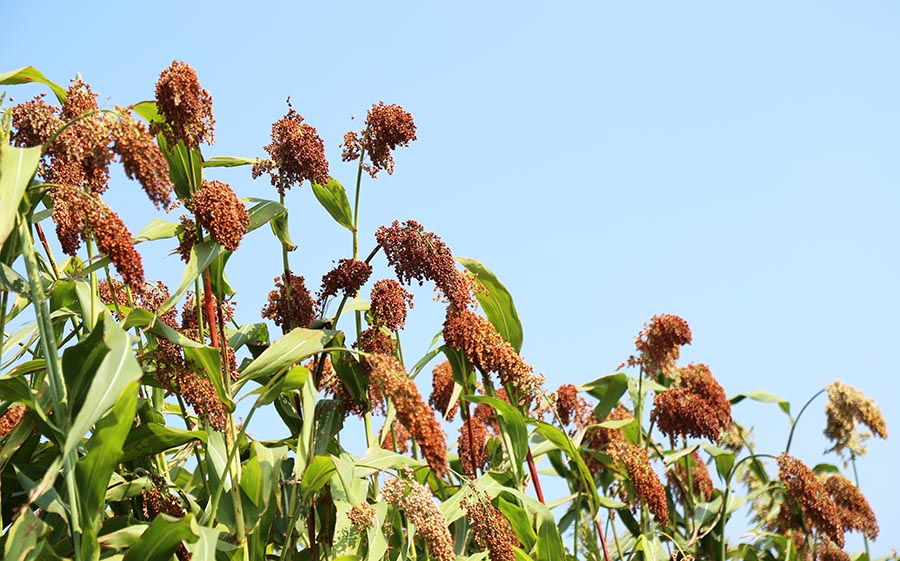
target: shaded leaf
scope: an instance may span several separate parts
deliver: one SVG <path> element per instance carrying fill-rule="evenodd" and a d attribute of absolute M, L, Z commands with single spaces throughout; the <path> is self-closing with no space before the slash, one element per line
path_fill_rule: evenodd
<path fill-rule="evenodd" d="M 584 390 L 600 401 L 594 410 L 597 419 L 604 420 L 612 410 L 619 402 L 622 396 L 628 389 L 628 381 L 627 376 L 623 373 L 616 373 L 599 378 L 583 386 Z"/>
<path fill-rule="evenodd" d="M 309 463 L 304 473 L 300 483 L 300 492 L 302 497 L 306 499 L 319 490 L 327 483 L 333 474 L 337 471 L 334 462 L 330 456 L 314 456 Z"/>
<path fill-rule="evenodd" d="M 161 513 L 153 520 L 148 528 L 127 552 L 122 561 L 170 561 L 179 545 L 184 541 L 192 543 L 197 541 L 199 537 L 192 529 L 193 515 L 189 514 L 185 517 L 178 519 Z"/>
<path fill-rule="evenodd" d="M 164 220 L 160 218 L 156 217 L 152 221 L 133 237 L 133 241 L 136 243 L 147 241 L 152 241 L 162 239 L 175 238 L 178 234 L 180 224 Z"/>
<path fill-rule="evenodd" d="M 511 461 L 518 480 L 522 479 L 522 465 L 525 460 L 528 450 L 528 434 L 525 423 L 525 418 L 519 410 L 509 403 L 498 398 L 468 395 L 461 398 L 465 400 L 476 403 L 486 403 L 492 406 L 498 415 L 500 423 L 503 427 L 502 433 L 504 437 L 509 439 L 512 456 Z"/>
<path fill-rule="evenodd" d="M 203 431 L 181 429 L 158 423 L 148 422 L 135 427 L 128 435 L 123 447 L 121 461 L 126 462 L 144 456 L 160 453 L 195 440 L 207 441 L 207 433 Z"/>
<path fill-rule="evenodd" d="M 296 328 L 276 341 L 247 366 L 241 374 L 240 378 L 236 385 L 235 391 L 246 382 L 252 380 L 273 375 L 309 357 L 322 349 L 334 335 L 334 331 L 324 330 L 315 330 L 300 328 Z"/>

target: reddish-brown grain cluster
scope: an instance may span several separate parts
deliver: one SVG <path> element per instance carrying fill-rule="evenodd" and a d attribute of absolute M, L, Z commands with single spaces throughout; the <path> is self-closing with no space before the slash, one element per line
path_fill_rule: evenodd
<path fill-rule="evenodd" d="M 57 108 L 49 105 L 43 101 L 44 93 L 29 101 L 15 105 L 12 109 L 12 126 L 15 130 L 10 137 L 14 145 L 24 147 L 43 146 L 64 124 L 63 120 L 59 117 Z"/>
<path fill-rule="evenodd" d="M 627 364 L 640 366 L 646 374 L 656 379 L 666 375 L 674 366 L 676 361 L 680 354 L 680 347 L 691 343 L 692 335 L 688 322 L 678 316 L 670 314 L 653 315 L 650 322 L 646 323 L 641 331 L 635 339 L 635 344 L 639 353 L 638 357 L 629 357 Z"/>
<path fill-rule="evenodd" d="M 686 490 L 690 481 L 693 494 L 707 501 L 711 500 L 714 488 L 707 466 L 701 460 L 696 449 L 692 454 L 677 461 L 673 467 L 667 473 L 670 488 L 674 490 L 674 495 L 684 502 Z M 685 466 L 686 462 L 690 464 L 689 468 Z"/>
<path fill-rule="evenodd" d="M 215 180 L 204 180 L 201 189 L 194 193 L 188 204 L 189 209 L 193 212 L 199 224 L 209 231 L 216 242 L 231 251 L 235 251 L 238 247 L 243 236 L 249 229 L 249 215 L 246 208 L 228 184 Z"/>
<path fill-rule="evenodd" d="M 372 106 L 367 115 L 366 126 L 361 135 L 351 131 L 344 135 L 342 161 L 352 161 L 358 159 L 362 150 L 368 154 L 371 164 L 363 164 L 363 168 L 374 178 L 380 170 L 386 170 L 389 174 L 393 174 L 394 162 L 392 151 L 398 146 L 408 146 L 410 142 L 416 140 L 416 128 L 411 114 L 405 111 L 401 106 L 394 104 L 386 104 L 382 101 Z"/>
<path fill-rule="evenodd" d="M 487 426 L 481 418 L 476 416 L 470 416 L 461 426 L 459 430 L 460 435 L 458 441 L 458 455 L 465 474 L 471 477 L 477 477 L 477 470 L 487 468 L 489 459 L 486 452 L 486 446 L 488 435 Z"/>
<path fill-rule="evenodd" d="M 6 410 L 0 418 L 0 436 L 8 435 L 11 432 L 17 427 L 24 417 L 27 412 L 27 407 L 23 405 L 15 405 Z"/>
<path fill-rule="evenodd" d="M 281 195 L 293 185 L 300 185 L 305 180 L 322 185 L 327 183 L 330 168 L 325 157 L 324 143 L 314 127 L 303 122 L 304 118 L 293 109 L 288 98 L 289 111 L 283 118 L 273 123 L 271 135 L 272 143 L 264 147 L 271 159 L 260 160 L 253 166 L 252 174 L 255 179 L 265 173 L 270 175 L 272 185 L 278 189 Z"/>
<path fill-rule="evenodd" d="M 126 176 L 139 182 L 147 195 L 157 208 L 167 208 L 171 203 L 172 184 L 169 178 L 169 168 L 168 163 L 144 124 L 136 119 L 126 109 L 118 108 L 122 116 L 111 125 L 111 134 L 114 152 L 118 155 L 123 166 Z"/>
<path fill-rule="evenodd" d="M 601 421 L 591 411 L 583 427 L 578 427 L 585 430 L 582 442 L 583 455 L 590 472 L 596 475 L 605 465 L 596 457 L 595 452 L 604 450 L 610 443 L 626 441 L 622 428 L 609 428 L 598 426 Z M 633 413 L 621 405 L 617 405 L 602 421 L 616 421 L 633 420 Z"/>
<path fill-rule="evenodd" d="M 399 280 L 409 285 L 414 278 L 420 285 L 426 280 L 432 280 L 444 296 L 457 311 L 467 308 L 471 301 L 471 283 L 467 277 L 457 269 L 451 252 L 436 234 L 425 231 L 422 225 L 410 219 L 402 224 L 395 220 L 390 227 L 381 226 L 374 236 L 387 257 L 388 262 L 394 269 Z"/>
<path fill-rule="evenodd" d="M 646 452 L 643 448 L 625 441 L 614 441 L 607 448 L 607 452 L 617 465 L 624 467 L 633 486 L 638 500 L 647 506 L 661 524 L 666 525 L 669 513 L 665 490 L 658 476 L 651 466 Z"/>
<path fill-rule="evenodd" d="M 201 87 L 195 70 L 185 62 L 173 61 L 171 65 L 161 73 L 156 86 L 157 111 L 166 119 L 163 123 L 158 122 L 151 125 L 151 133 L 156 134 L 161 131 L 170 147 L 182 140 L 187 147 L 197 147 L 201 142 L 214 143 L 214 121 L 211 95 Z"/>
<path fill-rule="evenodd" d="M 784 484 L 788 501 L 787 505 L 790 509 L 792 519 L 797 509 L 809 527 L 816 529 L 826 538 L 840 547 L 844 546 L 844 531 L 836 505 L 829 497 L 827 492 L 819 482 L 813 471 L 798 459 L 783 453 L 777 459 L 779 470 L 779 478 Z"/>
<path fill-rule="evenodd" d="M 448 312 L 443 329 L 444 339 L 448 346 L 464 353 L 469 362 L 484 372 L 492 372 L 497 373 L 502 383 L 516 388 L 522 401 L 529 403 L 543 384 L 543 376 L 534 374 L 533 368 L 525 362 L 507 341 L 502 337 L 488 320 L 467 309 Z"/>
<path fill-rule="evenodd" d="M 433 388 L 429 399 L 429 403 L 435 410 L 440 412 L 444 419 L 449 421 L 453 420 L 459 407 L 459 403 L 454 403 L 451 409 L 450 404 L 454 390 L 455 384 L 453 378 L 452 367 L 448 361 L 443 361 L 434 367 L 433 371 L 432 384 Z"/>
<path fill-rule="evenodd" d="M 862 533 L 869 539 L 876 539 L 879 533 L 879 527 L 874 513 L 868 501 L 856 485 L 843 476 L 835 474 L 830 476 L 825 482 L 823 486 L 835 504 L 844 531 L 857 531 Z"/>
<path fill-rule="evenodd" d="M 382 490 L 384 498 L 388 503 L 399 507 L 416 527 L 417 533 L 427 545 L 428 551 L 432 557 L 439 561 L 454 561 L 456 558 L 453 547 L 453 540 L 448 528 L 448 521 L 438 506 L 434 501 L 428 489 L 414 480 L 412 471 L 408 467 L 404 467 L 405 478 L 395 478 L 387 481 Z"/>
<path fill-rule="evenodd" d="M 131 234 L 119 216 L 105 205 L 99 203 L 94 207 L 95 213 L 91 217 L 93 232 L 99 250 L 108 256 L 126 283 L 132 286 L 138 286 L 144 283 L 144 273 L 141 256 L 137 251 L 132 240 Z"/>
<path fill-rule="evenodd" d="M 315 302 L 305 284 L 304 277 L 290 274 L 289 293 L 281 276 L 275 278 L 275 289 L 269 293 L 267 305 L 263 307 L 261 314 L 263 318 L 270 319 L 286 333 L 295 327 L 308 327 L 315 319 Z"/>
<path fill-rule="evenodd" d="M 366 359 L 371 369 L 371 375 L 381 386 L 384 392 L 392 401 L 397 411 L 397 418 L 407 429 L 416 440 L 425 458 L 436 477 L 443 477 L 447 470 L 446 456 L 447 450 L 446 439 L 440 424 L 435 417 L 434 411 L 425 402 L 415 383 L 406 373 L 402 365 L 394 357 L 382 355 L 373 355 Z"/>
<path fill-rule="evenodd" d="M 408 309 L 413 307 L 413 295 L 408 292 L 396 281 L 392 279 L 384 279 L 376 282 L 373 287 L 370 295 L 371 305 L 370 310 L 372 314 L 375 326 L 383 326 L 392 331 L 398 331 L 404 327 Z"/>
<path fill-rule="evenodd" d="M 322 287 L 318 294 L 318 301 L 321 305 L 326 299 L 340 294 L 346 297 L 354 297 L 357 292 L 368 280 L 373 268 L 365 262 L 353 259 L 341 259 L 335 268 L 324 275 L 322 279 Z"/>
<path fill-rule="evenodd" d="M 696 437 L 705 437 L 714 442 L 718 442 L 722 433 L 732 425 L 731 407 L 724 390 L 712 375 L 708 367 L 703 364 L 692 364 L 679 370 L 680 381 L 668 389 L 657 394 L 654 399 L 654 407 L 651 413 L 651 422 L 656 423 L 662 433 L 672 438 L 691 436 Z"/>
<path fill-rule="evenodd" d="M 155 486 L 151 488 L 142 490 L 141 494 L 143 501 L 143 511 L 144 515 L 147 519 L 152 520 L 159 514 L 164 514 L 178 518 L 184 518 L 186 512 L 178 501 L 170 493 L 159 489 L 165 489 L 165 482 L 160 476 L 152 476 Z M 179 561 L 188 561 L 192 558 L 191 554 L 182 542 L 176 550 L 176 555 Z"/>
<path fill-rule="evenodd" d="M 469 524 L 473 531 L 475 542 L 483 550 L 487 549 L 490 561 L 512 561 L 516 558 L 514 548 L 521 545 L 509 522 L 499 509 L 492 504 L 485 493 L 476 491 L 473 486 L 471 494 L 461 501 L 463 507 L 466 511 Z"/>
<path fill-rule="evenodd" d="M 817 546 L 816 551 L 816 557 L 817 561 L 851 561 L 851 556 L 844 551 L 844 550 L 830 542 L 825 542 Z"/>
<path fill-rule="evenodd" d="M 402 454 L 409 452 L 411 435 L 407 429 L 395 418 L 389 431 L 387 431 L 381 445 L 382 449 L 390 450 Z"/>
<path fill-rule="evenodd" d="M 563 427 L 573 422 L 577 425 L 585 423 L 587 416 L 591 415 L 590 407 L 587 401 L 579 395 L 578 389 L 573 384 L 563 384 L 558 389 L 556 393 L 555 409 L 560 422 Z"/>
<path fill-rule="evenodd" d="M 110 139 L 110 132 L 107 120 L 99 112 L 96 95 L 86 83 L 79 79 L 74 80 L 68 91 L 66 98 L 60 110 L 61 118 L 70 124 L 56 139 L 50 149 L 52 162 L 50 168 L 48 182 L 78 187 L 86 185 L 92 194 L 102 194 L 108 188 L 109 176 L 109 164 L 112 158 L 112 153 L 109 147 Z"/>

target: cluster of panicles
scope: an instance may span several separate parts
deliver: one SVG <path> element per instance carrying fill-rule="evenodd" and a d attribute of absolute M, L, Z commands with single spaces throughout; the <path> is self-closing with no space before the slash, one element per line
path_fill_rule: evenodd
<path fill-rule="evenodd" d="M 52 160 L 48 181 L 54 183 L 80 187 L 85 183 L 92 194 L 100 194 L 106 191 L 109 181 L 109 164 L 111 160 L 109 124 L 103 115 L 98 112 L 97 94 L 93 93 L 89 85 L 78 78 L 69 87 L 66 98 L 60 110 L 61 118 L 68 122 L 78 118 L 57 137 L 50 149 Z"/>
<path fill-rule="evenodd" d="M 0 436 L 8 435 L 11 432 L 17 427 L 24 417 L 27 412 L 27 407 L 23 405 L 15 405 L 6 410 L 0 418 Z"/>
<path fill-rule="evenodd" d="M 361 332 L 357 340 L 355 341 L 354 346 L 362 352 L 379 355 L 392 355 L 395 349 L 395 344 L 391 335 L 379 328 L 375 327 L 371 327 Z"/>
<path fill-rule="evenodd" d="M 197 237 L 196 224 L 192 219 L 185 215 L 180 215 L 180 226 L 179 245 L 176 252 L 184 263 L 189 262 L 191 252 L 195 244 L 198 240 Z"/>
<path fill-rule="evenodd" d="M 558 389 L 555 395 L 555 411 L 563 428 L 573 422 L 577 425 L 583 425 L 591 414 L 591 410 L 587 400 L 580 396 L 577 388 L 571 384 L 563 384 Z"/>
<path fill-rule="evenodd" d="M 872 399 L 867 397 L 855 388 L 836 381 L 826 387 L 828 394 L 828 401 L 826 405 L 826 427 L 823 434 L 835 445 L 830 449 L 842 456 L 848 453 L 850 457 L 866 455 L 866 448 L 864 442 L 871 435 L 857 430 L 857 424 L 861 423 L 883 440 L 888 437 L 886 424 L 881 411 Z"/>
<path fill-rule="evenodd" d="M 405 478 L 395 478 L 387 481 L 382 490 L 384 498 L 389 504 L 399 507 L 416 527 L 417 533 L 424 540 L 431 556 L 438 561 L 454 561 L 456 558 L 453 547 L 453 540 L 448 528 L 448 521 L 438 506 L 434 501 L 428 489 L 414 480 L 412 471 L 408 467 L 404 467 Z"/>
<path fill-rule="evenodd" d="M 391 356 L 373 355 L 366 359 L 371 369 L 370 377 L 380 384 L 384 392 L 392 401 L 397 411 L 397 418 L 416 440 L 429 466 L 436 477 L 441 478 L 447 471 L 446 455 L 447 451 L 446 439 L 440 424 L 435 417 L 434 411 L 425 402 L 415 383 L 407 374 L 398 360 Z"/>
<path fill-rule="evenodd" d="M 635 339 L 635 344 L 639 353 L 638 357 L 630 356 L 627 362 L 631 366 L 640 366 L 644 372 L 655 378 L 664 376 L 671 370 L 680 354 L 680 347 L 691 343 L 692 339 L 691 329 L 686 321 L 678 316 L 670 314 L 653 315 L 650 322 L 646 323 L 641 331 Z"/>
<path fill-rule="evenodd" d="M 879 533 L 879 527 L 874 513 L 868 501 L 856 485 L 842 476 L 836 474 L 830 476 L 824 483 L 823 487 L 835 503 L 841 523 L 845 531 L 858 531 L 864 534 L 869 539 L 876 539 Z"/>
<path fill-rule="evenodd" d="M 265 173 L 270 175 L 272 183 L 282 194 L 294 184 L 300 185 L 305 180 L 322 185 L 326 184 L 329 174 L 329 167 L 325 156 L 324 143 L 314 127 L 303 122 L 304 118 L 293 109 L 288 98 L 288 113 L 272 125 L 271 143 L 263 148 L 270 154 L 270 159 L 257 161 L 252 170 L 252 174 L 255 179 Z"/>
<path fill-rule="evenodd" d="M 156 93 L 157 109 L 166 122 L 152 123 L 150 131 L 154 134 L 162 133 L 168 144 L 173 146 L 182 140 L 187 147 L 197 147 L 201 142 L 214 143 L 214 121 L 211 95 L 201 87 L 195 70 L 185 62 L 174 61 L 171 65 L 161 73 L 156 85 Z"/>
<path fill-rule="evenodd" d="M 811 469 L 798 459 L 783 453 L 777 459 L 779 470 L 779 479 L 783 482 L 790 507 L 794 511 L 798 510 L 809 526 L 819 531 L 825 538 L 841 547 L 844 545 L 844 531 L 837 507 Z"/>
<path fill-rule="evenodd" d="M 316 319 L 315 308 L 315 302 L 305 284 L 304 277 L 289 273 L 290 281 L 286 284 L 281 276 L 274 278 L 275 289 L 269 293 L 267 305 L 263 307 L 261 314 L 263 318 L 270 319 L 286 333 L 296 327 L 307 327 Z"/>
<path fill-rule="evenodd" d="M 484 423 L 491 431 L 495 436 L 499 436 L 501 431 L 497 416 L 493 406 L 488 403 L 480 403 L 476 405 L 473 415 Z M 495 391 L 494 397 L 508 403 L 509 401 L 505 388 L 500 388 Z"/>
<path fill-rule="evenodd" d="M 101 301 L 106 305 L 114 307 L 113 314 L 117 313 L 115 308 L 133 307 L 143 309 L 155 313 L 170 296 L 169 288 L 161 281 L 154 283 L 146 282 L 141 285 L 130 287 L 130 296 L 128 286 L 114 278 L 109 281 L 103 279 L 98 282 L 98 290 Z M 177 317 L 178 313 L 176 309 L 170 308 L 158 316 L 161 321 L 172 328 L 178 328 Z"/>
<path fill-rule="evenodd" d="M 674 490 L 674 495 L 678 497 L 684 502 L 685 492 L 690 480 L 693 494 L 700 497 L 705 501 L 710 501 L 713 495 L 714 487 L 706 464 L 702 462 L 696 449 L 692 454 L 676 462 L 674 468 L 667 472 L 670 488 Z M 690 462 L 690 470 L 685 466 L 685 462 Z"/>
<path fill-rule="evenodd" d="M 376 282 L 373 287 L 370 296 L 371 303 L 370 310 L 373 317 L 373 323 L 377 326 L 383 326 L 392 331 L 398 331 L 404 327 L 408 309 L 413 307 L 413 295 L 407 291 L 396 281 L 392 279 L 383 279 Z"/>
<path fill-rule="evenodd" d="M 231 251 L 235 251 L 238 247 L 243 236 L 249 229 L 249 215 L 244 204 L 239 199 L 229 185 L 216 180 L 204 180 L 201 189 L 194 193 L 189 203 L 189 208 L 194 214 L 198 223 L 211 233 L 216 242 Z"/>
<path fill-rule="evenodd" d="M 194 410 L 198 417 L 207 421 L 211 427 L 222 432 L 226 432 L 228 421 L 227 412 L 211 381 L 205 377 L 197 374 L 195 365 L 182 357 L 176 346 L 172 345 L 160 344 L 154 353 L 156 365 L 156 377 L 167 390 L 181 396 Z"/>
<path fill-rule="evenodd" d="M 487 469 L 489 459 L 486 452 L 486 446 L 488 435 L 487 427 L 483 420 L 476 416 L 470 416 L 461 426 L 459 430 L 458 451 L 459 458 L 465 474 L 471 477 L 477 477 L 477 469 Z"/>
<path fill-rule="evenodd" d="M 638 500 L 647 506 L 661 524 L 666 525 L 669 513 L 665 489 L 658 476 L 651 466 L 646 452 L 643 448 L 625 441 L 617 441 L 611 443 L 607 448 L 608 453 L 615 463 L 625 468 Z"/>
<path fill-rule="evenodd" d="M 443 361 L 434 367 L 433 371 L 432 384 L 433 388 L 429 399 L 429 403 L 435 410 L 440 412 L 445 420 L 452 421 L 454 418 L 459 408 L 459 404 L 455 402 L 451 408 L 450 403 L 453 395 L 455 384 L 453 378 L 453 374 L 452 367 L 448 361 Z"/>
<path fill-rule="evenodd" d="M 590 472 L 594 475 L 598 474 L 605 466 L 597 457 L 596 452 L 603 450 L 613 442 L 625 442 L 625 437 L 621 428 L 608 428 L 599 426 L 600 421 L 592 411 L 583 425 L 578 428 L 585 431 L 582 440 L 581 448 L 583 457 Z M 633 420 L 633 413 L 620 404 L 606 415 L 604 421 Z"/>
<path fill-rule="evenodd" d="M 467 309 L 448 312 L 443 327 L 443 337 L 448 346 L 464 353 L 469 362 L 484 372 L 492 372 L 497 373 L 502 383 L 514 387 L 520 393 L 520 402 L 529 403 L 539 390 L 543 383 L 543 376 L 535 374 L 532 367 L 525 362 L 508 342 L 502 337 L 488 320 Z"/>
<path fill-rule="evenodd" d="M 376 513 L 374 507 L 366 502 L 358 505 L 353 505 L 348 512 L 347 516 L 350 521 L 358 530 L 362 531 L 374 527 Z"/>
<path fill-rule="evenodd" d="M 205 311 L 199 302 L 205 299 L 206 293 L 201 293 L 198 298 L 192 291 L 188 291 L 184 302 L 182 306 L 182 315 L 181 328 L 188 336 L 197 341 L 201 342 L 197 336 L 199 314 L 203 315 L 202 319 L 205 325 L 209 325 L 210 319 L 206 315 Z M 235 301 L 227 296 L 222 301 L 222 319 L 223 323 L 229 323 L 233 320 L 235 311 Z M 218 300 L 215 296 L 211 296 L 213 307 L 218 310 Z M 215 318 L 217 323 L 218 318 Z"/>
<path fill-rule="evenodd" d="M 120 118 L 111 125 L 111 134 L 114 151 L 119 157 L 127 177 L 138 181 L 147 195 L 157 208 L 167 208 L 171 202 L 172 185 L 170 180 L 168 163 L 155 141 L 143 123 L 135 119 L 130 112 L 121 108 L 117 108 L 121 114 Z"/>
<path fill-rule="evenodd" d="M 45 93 L 29 101 L 16 105 L 12 109 L 12 125 L 15 130 L 11 138 L 14 145 L 24 147 L 43 146 L 64 124 L 63 120 L 57 115 L 57 108 L 47 104 L 43 99 Z"/>
<path fill-rule="evenodd" d="M 723 432 L 728 430 L 732 423 L 731 406 L 723 388 L 715 379 L 705 364 L 692 364 L 679 370 L 680 381 L 668 389 L 657 394 L 654 399 L 654 408 L 651 412 L 651 421 L 657 424 L 661 432 L 673 439 L 679 436 L 705 437 L 714 442 L 718 442 Z"/>
<path fill-rule="evenodd" d="M 178 518 L 184 518 L 186 513 L 180 503 L 166 491 L 159 489 L 165 489 L 165 482 L 160 476 L 151 476 L 155 486 L 149 489 L 143 489 L 141 493 L 143 501 L 143 512 L 145 517 L 150 520 L 154 519 L 158 514 L 164 514 Z M 182 542 L 176 550 L 176 557 L 181 561 L 188 561 L 193 557 Z"/>
<path fill-rule="evenodd" d="M 353 297 L 368 280 L 372 272 L 372 267 L 367 263 L 353 259 L 341 259 L 335 268 L 325 274 L 322 279 L 322 286 L 318 294 L 318 301 L 321 305 L 326 299 L 340 294 L 346 297 Z"/>
<path fill-rule="evenodd" d="M 365 150 L 369 157 L 371 164 L 363 164 L 364 168 L 374 179 L 379 171 L 386 170 L 389 174 L 393 174 L 394 162 L 392 151 L 398 146 L 408 146 L 410 142 L 416 140 L 416 127 L 411 114 L 398 105 L 394 104 L 386 104 L 382 101 L 377 104 L 373 104 L 367 115 L 365 128 L 360 136 L 353 132 L 345 133 L 342 157 L 343 161 L 351 161 L 359 158 L 361 150 Z"/>
<path fill-rule="evenodd" d="M 469 524 L 473 531 L 475 542 L 483 550 L 487 549 L 490 561 L 512 561 L 516 558 L 514 548 L 521 545 L 508 521 L 498 508 L 493 505 L 486 494 L 476 490 L 471 485 L 471 494 L 463 499 L 461 503 L 467 514 Z"/>
<path fill-rule="evenodd" d="M 386 450 L 390 450 L 402 454 L 409 452 L 411 435 L 407 429 L 395 418 L 391 425 L 391 429 L 386 434 L 380 446 Z"/>
<path fill-rule="evenodd" d="M 367 391 L 367 401 L 355 398 L 351 392 L 343 383 L 333 368 L 330 359 L 326 358 L 317 387 L 342 403 L 345 416 L 350 414 L 354 414 L 361 418 L 369 411 L 380 414 L 385 414 L 384 397 L 378 384 L 370 376 Z M 307 368 L 314 371 L 314 367 L 311 360 Z M 352 360 L 354 359 L 343 357 L 339 360 Z"/>
<path fill-rule="evenodd" d="M 415 221 L 410 220 L 401 224 L 395 220 L 390 227 L 382 226 L 377 230 L 375 236 L 378 243 L 384 251 L 389 264 L 393 267 L 399 280 L 409 285 L 414 278 L 420 285 L 426 280 L 432 280 L 444 296 L 456 310 L 462 310 L 468 307 L 472 300 L 471 279 L 457 269 L 451 251 L 436 234 L 425 231 L 422 225 Z"/>

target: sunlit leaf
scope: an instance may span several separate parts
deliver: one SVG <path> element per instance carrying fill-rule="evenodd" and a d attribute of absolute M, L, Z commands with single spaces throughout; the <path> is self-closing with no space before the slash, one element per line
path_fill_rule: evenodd
<path fill-rule="evenodd" d="M 514 348 L 516 352 L 520 352 L 523 342 L 523 329 L 513 300 L 509 292 L 492 271 L 476 260 L 457 256 L 456 260 L 475 275 L 475 283 L 484 290 L 476 291 L 476 297 L 486 316 L 503 338 Z"/>
<path fill-rule="evenodd" d="M 41 156 L 41 146 L 25 148 L 6 145 L 0 147 L 0 245 L 2 247 L 15 225 L 18 209 L 27 188 L 37 169 Z"/>
<path fill-rule="evenodd" d="M 346 193 L 342 185 L 334 179 L 329 177 L 325 186 L 312 182 L 312 187 L 315 197 L 328 212 L 337 223 L 353 232 L 353 226 L 352 213 Z"/>
<path fill-rule="evenodd" d="M 250 364 L 242 373 L 237 385 L 239 387 L 248 381 L 269 376 L 296 364 L 321 350 L 324 346 L 334 335 L 334 331 L 324 330 L 313 330 L 301 328 L 296 328 L 276 341 L 254 360 Z"/>
<path fill-rule="evenodd" d="M 156 516 L 147 529 L 127 552 L 122 561 L 170 561 L 178 547 L 185 541 L 192 543 L 197 541 L 199 537 L 192 528 L 193 515 L 189 514 L 183 518 L 174 518 L 165 514 L 161 514 Z"/>
<path fill-rule="evenodd" d="M 58 84 L 48 79 L 38 70 L 32 66 L 27 66 L 15 70 L 0 74 L 0 85 L 14 85 L 30 83 L 41 83 L 49 87 L 56 97 L 60 104 L 64 103 L 67 96 L 67 90 Z"/>
<path fill-rule="evenodd" d="M 737 395 L 730 399 L 731 404 L 736 404 L 747 398 L 757 401 L 767 403 L 777 403 L 783 412 L 789 416 L 790 416 L 790 405 L 789 401 L 779 397 L 765 389 L 760 389 Z"/>
<path fill-rule="evenodd" d="M 203 162 L 203 168 L 220 167 L 232 167 L 248 165 L 252 165 L 256 163 L 256 159 L 238 157 L 228 156 L 213 156 Z"/>

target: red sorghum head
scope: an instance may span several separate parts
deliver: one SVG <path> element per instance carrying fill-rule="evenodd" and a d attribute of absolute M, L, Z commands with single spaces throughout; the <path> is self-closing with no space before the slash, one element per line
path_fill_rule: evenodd
<path fill-rule="evenodd" d="M 405 111 L 401 106 L 394 104 L 386 104 L 382 101 L 372 106 L 367 115 L 365 128 L 360 137 L 353 133 L 346 133 L 344 141 L 344 150 L 342 156 L 343 161 L 350 161 L 358 158 L 361 150 L 364 149 L 369 157 L 371 164 L 365 164 L 364 167 L 374 179 L 379 171 L 386 170 L 389 174 L 393 173 L 394 163 L 392 152 L 397 146 L 408 146 L 410 142 L 416 140 L 416 128 L 411 114 Z"/>
<path fill-rule="evenodd" d="M 111 134 L 113 142 L 113 150 L 121 160 L 126 176 L 139 182 L 147 195 L 157 208 L 167 208 L 171 203 L 172 184 L 169 178 L 169 165 L 153 138 L 144 124 L 133 117 L 129 111 L 119 108 L 121 115 L 111 126 Z"/>
<path fill-rule="evenodd" d="M 293 109 L 288 98 L 289 111 L 283 118 L 273 123 L 271 135 L 272 142 L 264 148 L 270 154 L 270 159 L 258 161 L 253 167 L 252 174 L 255 179 L 265 173 L 269 173 L 272 185 L 277 187 L 281 195 L 294 184 L 299 185 L 305 180 L 322 185 L 326 184 L 329 174 L 328 163 L 325 157 L 324 143 L 314 127 L 303 122 L 304 118 Z"/>
<path fill-rule="evenodd" d="M 626 441 L 617 441 L 612 443 L 606 448 L 609 454 L 616 464 L 624 467 L 634 487 L 635 493 L 639 501 L 647 506 L 661 524 L 666 525 L 669 513 L 665 490 L 658 476 L 651 466 L 646 452 L 643 448 Z"/>
<path fill-rule="evenodd" d="M 680 347 L 691 343 L 692 335 L 690 328 L 686 321 L 678 316 L 670 314 L 654 315 L 650 322 L 646 323 L 635 340 L 636 349 L 640 352 L 638 357 L 629 357 L 628 364 L 640 366 L 646 374 L 654 378 L 659 378 L 668 374 L 680 354 Z"/>
<path fill-rule="evenodd" d="M 452 408 L 449 408 L 455 385 L 453 378 L 452 368 L 449 361 L 443 361 L 433 368 L 433 390 L 429 398 L 429 403 L 435 410 L 440 412 L 445 420 L 452 421 L 459 407 L 459 403 L 454 403 Z"/>
<path fill-rule="evenodd" d="M 492 504 L 486 494 L 476 490 L 471 486 L 471 493 L 462 499 L 461 503 L 466 512 L 470 527 L 472 528 L 476 544 L 483 550 L 487 549 L 490 561 L 513 561 L 516 557 L 514 548 L 521 545 L 514 532 L 509 522 L 499 509 Z"/>
<path fill-rule="evenodd" d="M 189 209 L 194 213 L 198 223 L 211 233 L 216 242 L 231 251 L 235 251 L 238 247 L 243 236 L 249 229 L 249 216 L 246 208 L 229 185 L 216 180 L 204 180 L 201 188 L 195 193 L 187 204 Z"/>
<path fill-rule="evenodd" d="M 680 381 L 668 389 L 657 394 L 654 399 L 654 407 L 651 413 L 651 421 L 656 423 L 662 433 L 673 438 L 690 436 L 695 437 L 705 437 L 714 442 L 718 442 L 723 432 L 727 431 L 732 423 L 731 407 L 724 390 L 715 379 L 705 364 L 692 364 L 679 370 Z"/>
<path fill-rule="evenodd" d="M 843 548 L 844 543 L 844 529 L 836 506 L 811 469 L 798 459 L 783 453 L 777 459 L 779 470 L 779 478 L 784 484 L 787 498 L 793 510 L 798 509 L 810 527 L 817 529 L 825 538 Z"/>
<path fill-rule="evenodd" d="M 392 279 L 378 280 L 374 285 L 370 295 L 371 303 L 370 311 L 373 317 L 374 325 L 383 326 L 392 331 L 397 331 L 404 327 L 407 314 L 407 307 L 413 308 L 413 296 L 396 281 Z"/>
<path fill-rule="evenodd" d="M 150 131 L 154 134 L 162 132 L 168 144 L 173 146 L 182 140 L 187 147 L 197 147 L 201 142 L 214 143 L 214 121 L 212 107 L 212 99 L 209 93 L 201 87 L 195 71 L 191 66 L 183 62 L 175 61 L 161 73 L 156 86 L 157 108 L 165 123 L 153 123 Z"/>
<path fill-rule="evenodd" d="M 271 320 L 286 333 L 295 327 L 308 327 L 315 319 L 315 302 L 306 287 L 303 277 L 290 273 L 290 295 L 288 299 L 288 293 L 284 282 L 281 276 L 275 278 L 275 290 L 271 291 L 268 298 L 268 303 L 262 310 L 262 317 Z"/>
<path fill-rule="evenodd" d="M 362 261 L 351 259 L 340 259 L 337 266 L 323 276 L 322 281 L 322 287 L 318 294 L 318 301 L 321 305 L 326 299 L 340 294 L 346 297 L 353 297 L 368 280 L 373 268 L 368 264 Z"/>

